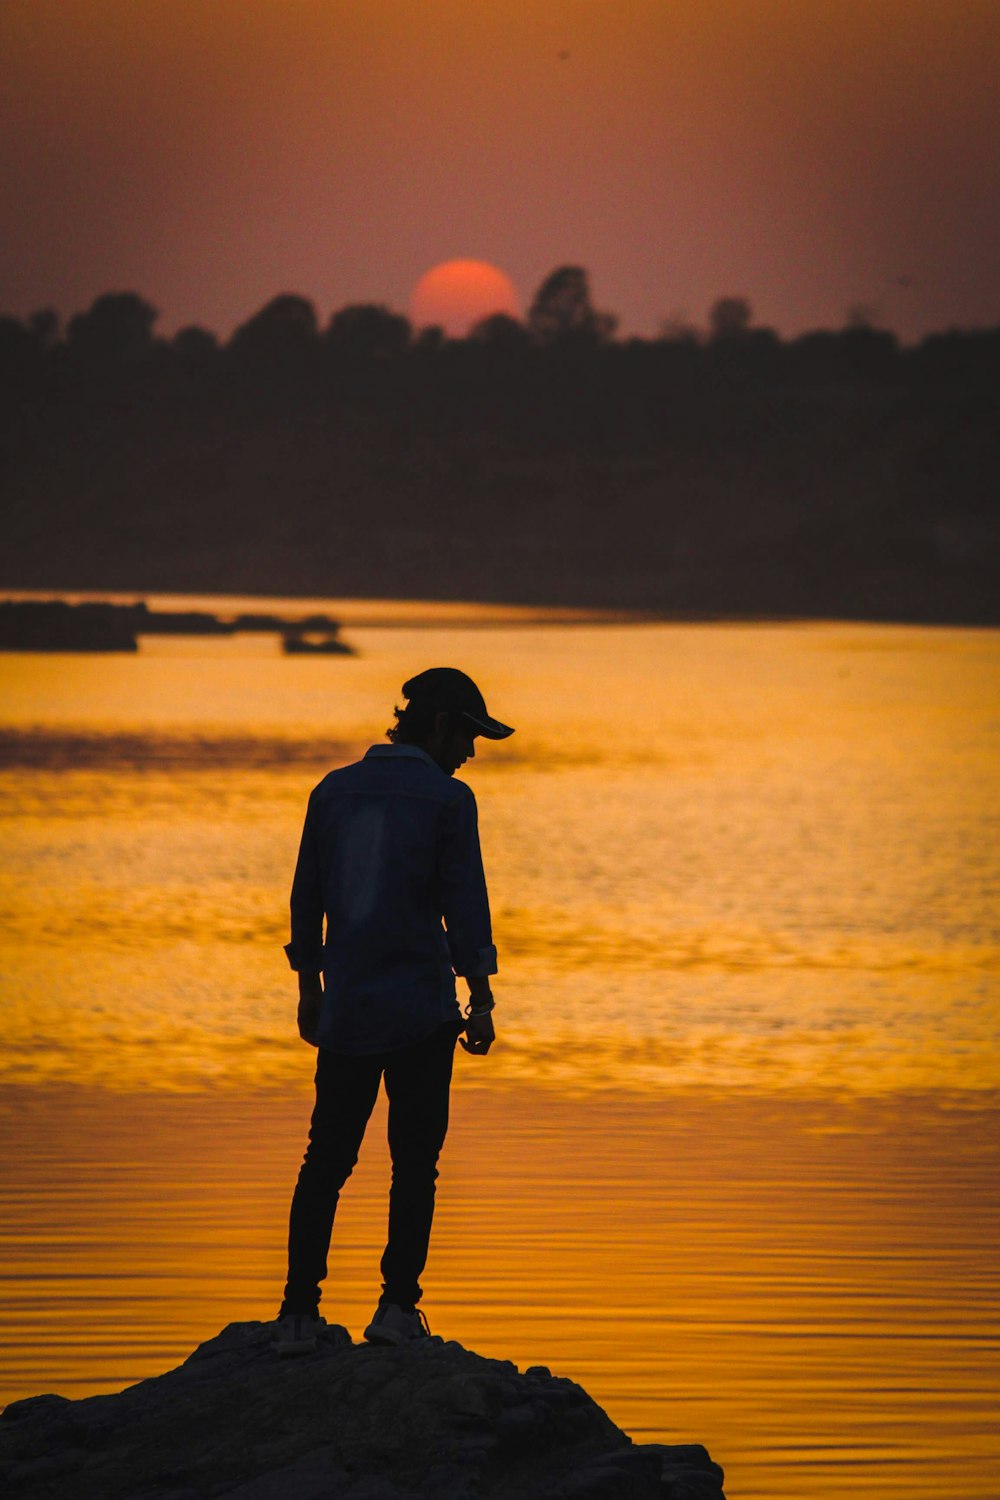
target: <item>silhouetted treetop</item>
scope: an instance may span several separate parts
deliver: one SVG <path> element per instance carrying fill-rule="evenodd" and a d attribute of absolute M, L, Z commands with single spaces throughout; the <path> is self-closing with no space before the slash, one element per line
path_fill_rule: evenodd
<path fill-rule="evenodd" d="M 438 353 L 448 341 L 444 328 L 437 324 L 431 324 L 423 327 L 418 331 L 413 341 L 413 348 L 424 355 Z"/>
<path fill-rule="evenodd" d="M 526 348 L 530 342 L 530 336 L 524 325 L 518 320 L 504 313 L 495 313 L 477 322 L 470 330 L 468 334 L 469 339 L 496 350 L 512 350 Z"/>
<path fill-rule="evenodd" d="M 19 320 L 10 316 L 0 316 L 0 362 L 13 363 L 26 357 L 33 347 L 33 341 L 29 329 Z"/>
<path fill-rule="evenodd" d="M 318 337 L 318 321 L 314 305 L 310 300 L 294 294 L 285 293 L 272 298 L 263 308 L 235 330 L 228 346 L 231 352 L 239 356 L 247 356 L 255 361 L 277 358 L 285 361 L 317 343 Z"/>
<path fill-rule="evenodd" d="M 564 342 L 568 340 L 594 342 L 611 339 L 618 322 L 612 315 L 596 311 L 592 305 L 587 272 L 580 266 L 564 266 L 556 269 L 544 280 L 536 293 L 528 315 L 527 326 L 533 339 L 543 345 Z"/>
<path fill-rule="evenodd" d="M 186 368 L 204 367 L 210 364 L 218 352 L 218 339 L 212 332 L 196 325 L 189 325 L 178 330 L 172 341 L 172 348 Z"/>
<path fill-rule="evenodd" d="M 411 327 L 407 318 L 379 304 L 352 304 L 341 309 L 332 316 L 325 335 L 328 348 L 344 355 L 366 359 L 398 356 L 405 352 L 411 340 Z"/>
<path fill-rule="evenodd" d="M 44 308 L 35 311 L 27 318 L 27 326 L 38 347 L 44 349 L 50 348 L 58 341 L 60 333 L 60 321 L 58 313 L 53 308 Z"/>
<path fill-rule="evenodd" d="M 715 341 L 740 338 L 746 335 L 750 329 L 752 317 L 752 306 L 746 297 L 729 295 L 716 299 L 709 312 L 709 326 L 711 338 Z"/>
<path fill-rule="evenodd" d="M 67 339 L 70 350 L 88 362 L 115 364 L 132 362 L 147 356 L 153 348 L 153 328 L 158 316 L 157 310 L 140 296 L 131 292 L 105 294 L 97 298 L 88 311 L 74 316 L 68 324 Z M 46 332 L 51 325 L 45 323 Z"/>

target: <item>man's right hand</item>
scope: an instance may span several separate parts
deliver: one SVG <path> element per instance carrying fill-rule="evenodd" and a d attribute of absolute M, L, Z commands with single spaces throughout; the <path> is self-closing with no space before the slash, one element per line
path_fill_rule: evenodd
<path fill-rule="evenodd" d="M 311 1046 L 318 1046 L 317 1036 L 323 997 L 322 981 L 319 975 L 299 975 L 298 1029 L 300 1037 Z"/>
<path fill-rule="evenodd" d="M 485 1055 L 495 1039 L 495 1032 L 492 1013 L 488 1011 L 482 1014 L 469 1016 L 466 1024 L 465 1035 L 459 1039 L 463 1048 L 474 1055 Z"/>

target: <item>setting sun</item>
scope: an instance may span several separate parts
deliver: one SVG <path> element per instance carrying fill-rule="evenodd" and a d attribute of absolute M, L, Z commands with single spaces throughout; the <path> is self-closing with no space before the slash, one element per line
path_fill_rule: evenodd
<path fill-rule="evenodd" d="M 417 328 L 439 325 L 451 337 L 464 337 L 476 323 L 498 312 L 516 318 L 521 315 L 517 290 L 507 275 L 489 263 L 468 259 L 457 259 L 440 264 L 426 272 L 417 283 L 412 294 L 410 308 L 411 318 Z"/>

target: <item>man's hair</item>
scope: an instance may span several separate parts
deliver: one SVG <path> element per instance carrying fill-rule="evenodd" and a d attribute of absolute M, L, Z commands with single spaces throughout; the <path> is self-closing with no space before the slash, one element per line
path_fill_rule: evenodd
<path fill-rule="evenodd" d="M 423 746 L 433 737 L 437 713 L 448 712 L 449 728 L 458 723 L 461 716 L 444 710 L 424 698 L 407 702 L 405 709 L 394 708 L 396 723 L 385 732 L 391 743 Z"/>

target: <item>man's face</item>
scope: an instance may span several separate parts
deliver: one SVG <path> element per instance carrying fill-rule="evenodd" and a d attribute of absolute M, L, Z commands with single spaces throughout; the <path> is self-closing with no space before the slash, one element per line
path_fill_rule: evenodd
<path fill-rule="evenodd" d="M 474 734 L 461 723 L 453 724 L 447 716 L 440 715 L 433 739 L 427 746 L 428 752 L 446 774 L 453 775 L 468 760 L 475 757 Z"/>

